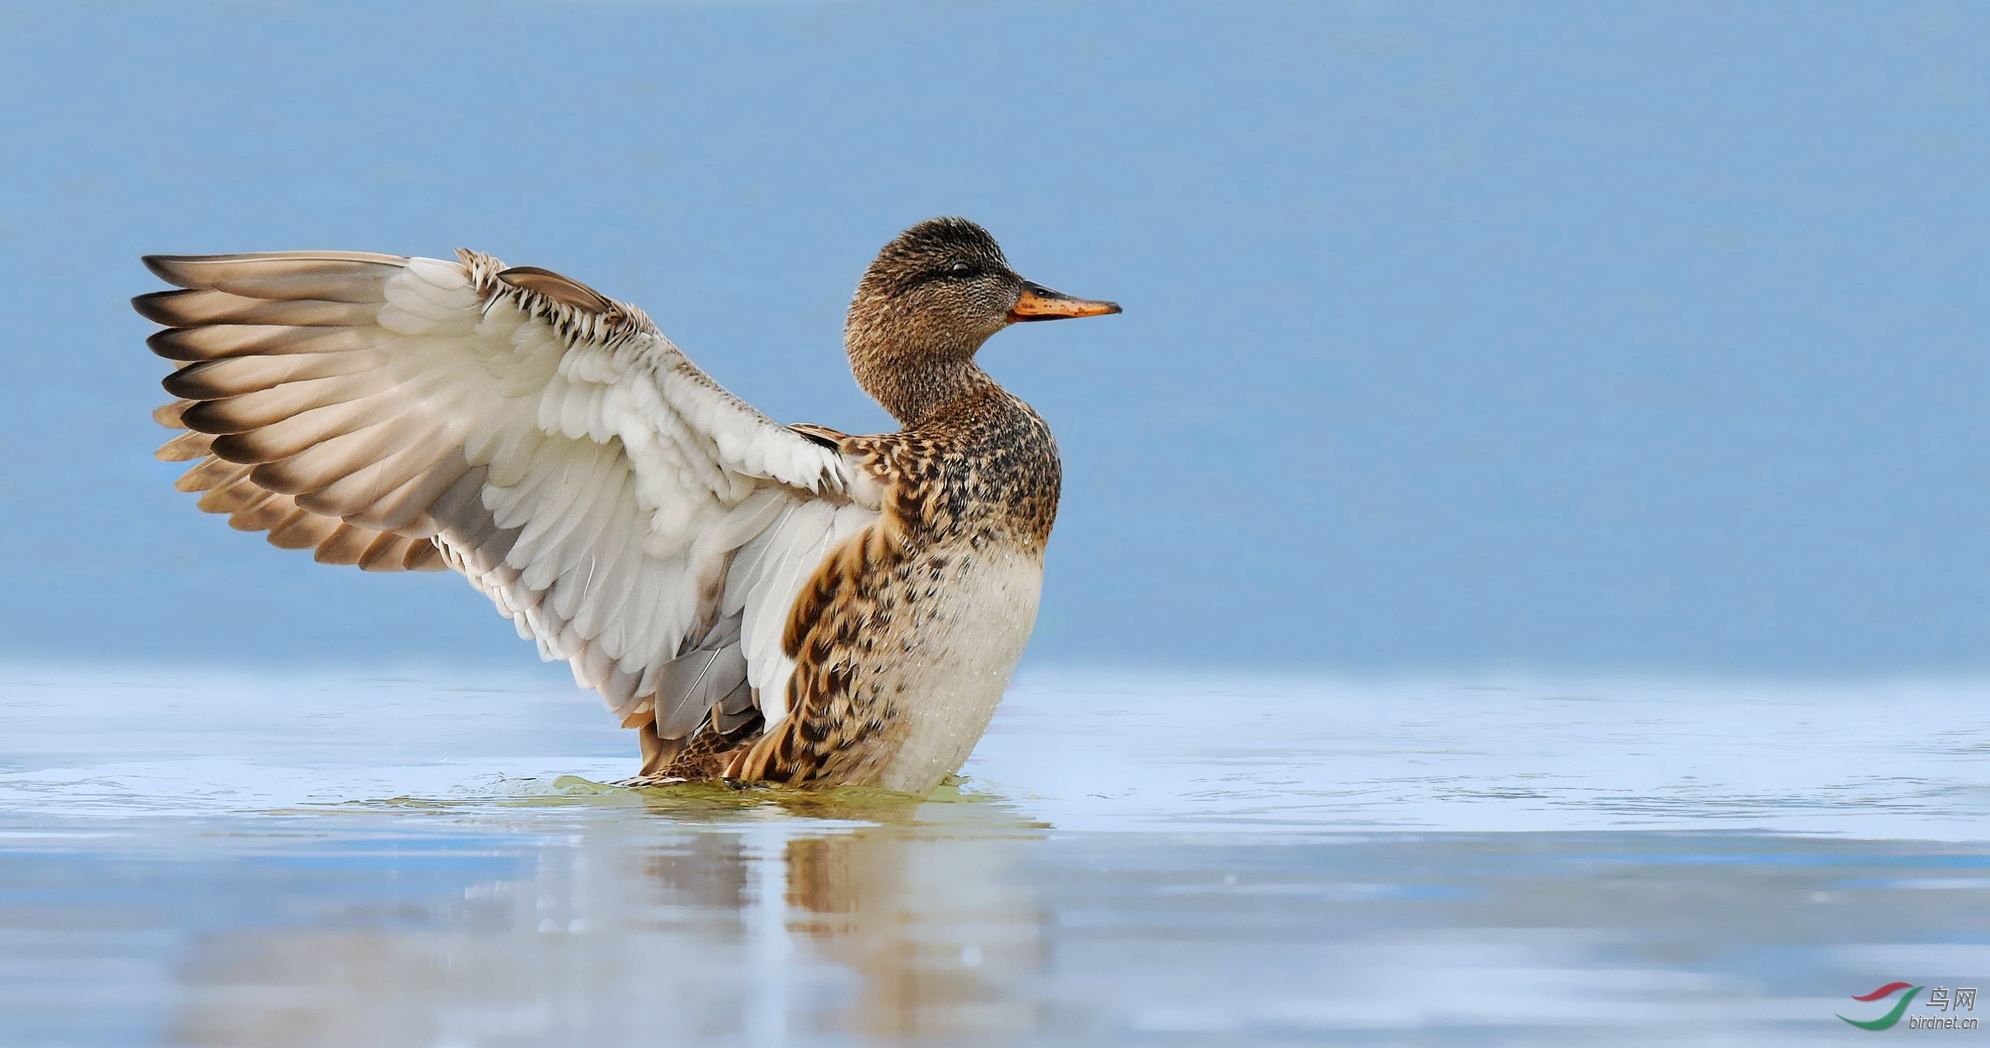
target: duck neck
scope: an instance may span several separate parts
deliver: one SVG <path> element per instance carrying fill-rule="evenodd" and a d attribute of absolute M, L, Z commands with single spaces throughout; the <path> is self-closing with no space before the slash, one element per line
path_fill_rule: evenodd
<path fill-rule="evenodd" d="M 931 344 L 865 339 L 852 332 L 847 343 L 853 374 L 859 385 L 907 429 L 915 428 L 949 405 L 996 388 L 995 382 L 973 361 L 980 339 L 972 345 Z"/>

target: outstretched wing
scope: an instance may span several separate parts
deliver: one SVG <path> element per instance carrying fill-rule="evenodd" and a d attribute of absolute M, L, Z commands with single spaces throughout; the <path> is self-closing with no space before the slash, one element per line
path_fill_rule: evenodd
<path fill-rule="evenodd" d="M 598 688 L 627 726 L 655 719 L 661 738 L 685 738 L 708 720 L 741 724 L 756 705 L 770 723 L 782 718 L 791 663 L 781 651 L 782 630 L 798 589 L 834 545 L 877 517 L 850 497 L 851 470 L 834 444 L 779 425 L 719 387 L 635 309 L 558 275 L 461 250 L 456 261 L 336 252 L 146 258 L 151 270 L 180 289 L 134 299 L 140 313 L 169 327 L 148 340 L 156 353 L 181 364 L 163 383 L 179 400 L 155 413 L 162 423 L 188 430 L 161 448 L 161 459 L 195 462 L 178 486 L 205 492 L 199 506 L 288 548 L 315 548 L 317 560 L 377 570 L 459 570 L 551 658 L 568 659 L 581 686 Z"/>

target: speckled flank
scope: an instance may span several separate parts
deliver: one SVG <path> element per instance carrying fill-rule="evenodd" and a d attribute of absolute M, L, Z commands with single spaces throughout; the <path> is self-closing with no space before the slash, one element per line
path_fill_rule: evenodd
<path fill-rule="evenodd" d="M 776 731 L 733 755 L 728 777 L 807 783 L 861 783 L 923 793 L 960 766 L 987 724 L 1027 640 L 1036 613 L 1044 547 L 1054 520 L 1061 473 L 1049 428 L 1029 407 L 982 376 L 982 389 L 939 410 L 923 425 L 900 433 L 844 439 L 844 451 L 870 471 L 887 492 L 884 518 L 834 551 L 807 586 L 789 618 L 785 647 L 797 666 L 789 687 L 789 708 L 795 712 Z"/>

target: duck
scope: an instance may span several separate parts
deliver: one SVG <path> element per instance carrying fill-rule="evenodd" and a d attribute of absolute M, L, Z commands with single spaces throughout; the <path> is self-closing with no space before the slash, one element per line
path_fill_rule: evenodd
<path fill-rule="evenodd" d="M 814 788 L 865 786 L 922 796 L 960 768 L 988 726 L 1033 630 L 1062 479 L 1056 444 L 1044 419 L 979 366 L 981 346 L 1011 324 L 1121 313 L 1119 304 L 1066 295 L 1020 277 L 986 228 L 946 216 L 910 226 L 882 248 L 857 283 L 842 335 L 853 378 L 902 428 L 858 436 L 817 424 L 782 425 L 719 386 L 637 308 L 554 272 L 463 249 L 452 260 L 340 251 L 145 256 L 144 265 L 174 289 L 137 296 L 133 308 L 162 327 L 147 345 L 174 365 L 156 421 L 178 432 L 156 456 L 191 464 L 175 484 L 234 527 L 328 563 L 375 571 L 457 571 L 550 660 L 563 660 L 637 739 L 640 769 L 626 786 L 717 780 Z"/>

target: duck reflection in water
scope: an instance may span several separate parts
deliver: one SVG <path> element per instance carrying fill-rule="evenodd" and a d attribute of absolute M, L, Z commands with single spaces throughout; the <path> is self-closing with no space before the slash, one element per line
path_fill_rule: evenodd
<path fill-rule="evenodd" d="M 1014 839 L 982 831 L 935 838 L 908 827 L 884 826 L 843 835 L 797 839 L 787 845 L 787 902 L 791 928 L 808 936 L 824 957 L 860 975 L 859 996 L 846 1010 L 847 1026 L 866 1033 L 905 1038 L 1023 1033 L 1037 1026 L 1035 996 L 1013 992 L 1033 976 L 1043 964 L 1042 915 L 1028 880 L 1014 874 L 1023 856 Z"/>
<path fill-rule="evenodd" d="M 1043 1017 L 1032 987 L 1045 965 L 1044 916 L 1026 869 L 1039 829 L 1001 804 L 942 788 L 934 802 L 879 794 L 796 796 L 789 790 L 753 791 L 751 803 L 686 797 L 680 790 L 645 791 L 638 809 L 624 795 L 531 847 L 490 848 L 491 836 L 426 857 L 379 841 L 377 895 L 355 898 L 349 879 L 296 926 L 231 929 L 205 938 L 181 976 L 191 991 L 175 1032 L 180 1043 L 207 1045 L 327 1045 L 765 1043 L 822 1034 L 952 1044 L 1006 1039 L 1038 1028 Z M 286 862 L 280 891 L 309 894 L 310 872 Z"/>

